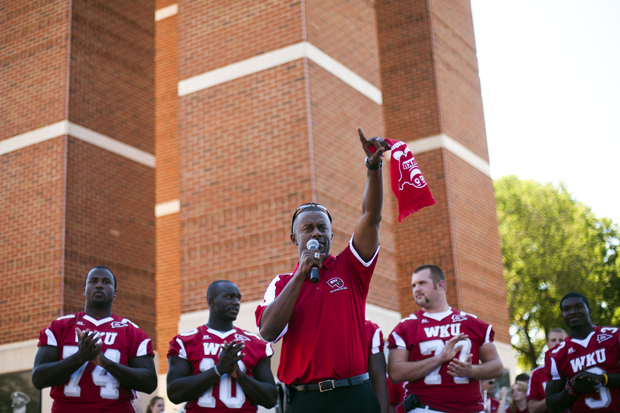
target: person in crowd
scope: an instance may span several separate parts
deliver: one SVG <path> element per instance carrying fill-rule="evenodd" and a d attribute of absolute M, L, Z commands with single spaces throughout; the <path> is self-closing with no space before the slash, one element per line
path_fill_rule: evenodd
<path fill-rule="evenodd" d="M 545 413 L 547 410 L 545 395 L 545 388 L 547 380 L 547 376 L 544 371 L 544 365 L 533 370 L 528 384 L 527 396 L 528 402 L 528 409 L 530 413 Z M 567 335 L 566 331 L 561 328 L 554 328 L 549 331 L 547 338 L 547 345 L 548 349 L 545 355 L 545 363 L 548 362 L 550 351 L 566 339 Z"/>
<path fill-rule="evenodd" d="M 52 413 L 102 412 L 135 413 L 132 401 L 135 397 L 135 391 L 150 393 L 156 389 L 157 382 L 151 341 L 139 327 L 128 319 L 120 317 L 111 313 L 117 285 L 116 277 L 106 266 L 96 266 L 87 273 L 84 288 L 85 304 L 84 311 L 60 317 L 39 333 L 39 341 L 32 374 L 32 382 L 37 389 L 51 387 Z"/>
<path fill-rule="evenodd" d="M 574 291 L 565 295 L 560 302 L 561 315 L 568 329 L 569 336 L 550 352 L 549 362 L 545 367 L 546 374 L 550 377 L 546 386 L 546 402 L 548 410 L 552 413 L 558 413 L 568 410 L 572 413 L 593 412 L 620 412 L 620 333 L 617 327 L 594 326 L 591 320 L 591 307 L 585 296 Z"/>
<path fill-rule="evenodd" d="M 164 401 L 162 397 L 156 396 L 151 399 L 151 400 L 148 405 L 146 413 L 165 413 L 164 410 Z"/>
<path fill-rule="evenodd" d="M 506 411 L 510 413 L 527 413 L 528 411 L 527 400 L 526 396 L 527 390 L 527 383 L 520 381 L 516 381 L 511 387 L 511 395 L 512 399 Z"/>
<path fill-rule="evenodd" d="M 493 397 L 493 393 L 495 388 L 496 379 L 488 379 L 480 381 L 482 394 L 483 394 L 484 406 L 484 411 L 488 413 L 505 412 L 507 405 L 507 387 L 502 387 L 500 391 L 500 400 Z"/>
<path fill-rule="evenodd" d="M 484 407 L 479 380 L 497 378 L 503 374 L 503 367 L 493 343 L 494 332 L 491 326 L 471 314 L 451 308 L 448 304 L 446 296 L 446 279 L 442 270 L 434 265 L 424 265 L 417 268 L 412 275 L 412 284 L 413 297 L 421 309 L 403 320 L 395 327 L 388 339 L 389 356 L 388 371 L 390 378 L 396 383 L 406 381 L 406 399 L 399 407 L 399 411 L 410 412 L 438 412 L 469 413 L 482 411 Z"/>
<path fill-rule="evenodd" d="M 368 374 L 365 325 L 365 303 L 379 250 L 379 232 L 383 199 L 382 164 L 381 156 L 389 145 L 381 138 L 366 139 L 361 129 L 358 129 L 359 140 L 366 155 L 366 186 L 362 203 L 362 212 L 348 245 L 337 257 L 330 254 L 332 238 L 332 218 L 327 208 L 315 202 L 300 205 L 293 214 L 290 239 L 297 249 L 299 261 L 291 273 L 276 276 L 269 285 L 264 296 L 264 301 L 255 311 L 260 334 L 266 341 L 273 342 L 283 338 L 278 377 L 287 387 L 288 413 L 309 412 L 379 412 L 380 405 L 372 389 Z"/>
<path fill-rule="evenodd" d="M 167 393 L 170 400 L 177 405 L 186 401 L 185 412 L 210 412 L 215 411 L 256 412 L 259 405 L 270 408 L 277 404 L 277 390 L 270 367 L 270 359 L 273 352 L 269 343 L 264 342 L 260 337 L 234 326 L 240 308 L 241 294 L 237 286 L 230 281 L 220 280 L 209 284 L 206 297 L 209 308 L 209 319 L 207 323 L 176 336 L 170 341 L 168 355 L 169 368 L 167 376 Z"/>

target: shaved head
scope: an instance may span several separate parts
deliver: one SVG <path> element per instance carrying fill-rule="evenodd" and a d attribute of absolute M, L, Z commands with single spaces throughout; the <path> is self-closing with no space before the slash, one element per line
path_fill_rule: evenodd
<path fill-rule="evenodd" d="M 230 281 L 226 280 L 218 280 L 211 283 L 208 288 L 206 297 L 207 301 L 208 304 L 210 299 L 211 298 L 215 298 L 218 294 L 220 292 L 221 286 L 226 284 L 230 284 L 234 285 L 235 284 Z"/>

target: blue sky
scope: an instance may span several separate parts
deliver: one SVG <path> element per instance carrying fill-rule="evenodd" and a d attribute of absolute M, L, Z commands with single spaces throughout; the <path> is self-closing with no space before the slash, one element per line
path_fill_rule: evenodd
<path fill-rule="evenodd" d="M 523 179 L 557 183 L 562 180 L 576 199 L 591 207 L 597 217 L 607 216 L 620 225 L 620 76 L 620 1 L 526 0 L 472 0 L 472 7 L 492 174 L 493 179 L 512 173 Z"/>

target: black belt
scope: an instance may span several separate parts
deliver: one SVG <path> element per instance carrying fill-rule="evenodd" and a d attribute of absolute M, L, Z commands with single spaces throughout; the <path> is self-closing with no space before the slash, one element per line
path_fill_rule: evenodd
<path fill-rule="evenodd" d="M 363 374 L 345 379 L 337 380 L 327 380 L 317 383 L 302 384 L 293 386 L 287 386 L 287 388 L 293 389 L 299 392 L 313 391 L 317 391 L 324 392 L 333 390 L 337 388 L 353 386 L 359 385 L 370 379 L 368 373 Z"/>

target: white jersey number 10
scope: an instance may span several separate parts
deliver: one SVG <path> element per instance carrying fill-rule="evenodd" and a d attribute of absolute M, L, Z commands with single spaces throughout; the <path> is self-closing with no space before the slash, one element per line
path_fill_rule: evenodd
<path fill-rule="evenodd" d="M 219 400 L 231 409 L 240 409 L 245 402 L 246 398 L 244 393 L 239 383 L 236 383 L 236 395 L 232 397 L 232 383 L 233 379 L 227 374 L 223 374 L 219 381 Z M 200 407 L 211 408 L 216 408 L 216 400 L 213 396 L 213 386 L 198 399 L 197 403 Z M 214 367 L 215 363 L 214 359 L 210 358 L 205 358 L 201 360 L 200 367 L 200 371 L 203 372 Z M 240 361 L 238 363 L 239 369 L 242 373 L 246 371 L 246 365 Z"/>

